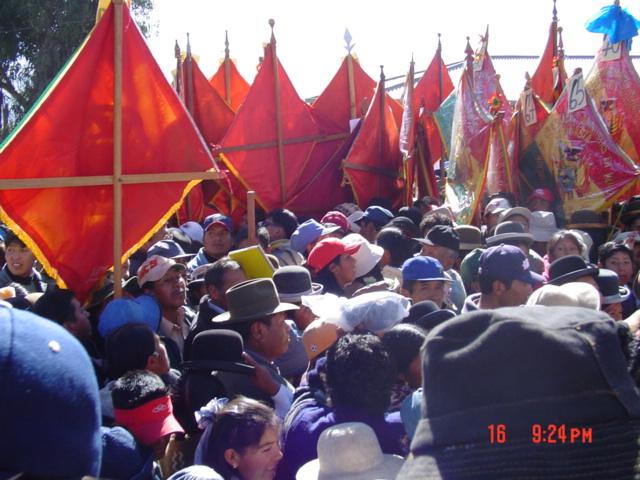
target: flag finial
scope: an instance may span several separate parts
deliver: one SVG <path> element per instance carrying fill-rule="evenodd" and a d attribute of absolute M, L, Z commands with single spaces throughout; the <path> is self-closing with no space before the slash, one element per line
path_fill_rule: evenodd
<path fill-rule="evenodd" d="M 472 75 L 473 69 L 472 71 L 472 67 L 474 59 L 474 52 L 470 44 L 470 38 L 468 35 L 466 38 L 467 42 L 465 50 L 466 58 L 466 62 L 467 70 L 470 75 Z"/>
<path fill-rule="evenodd" d="M 557 22 L 558 21 L 557 14 L 556 0 L 553 0 L 553 9 L 552 13 L 553 15 L 553 19 L 552 17 L 553 22 Z"/>
<path fill-rule="evenodd" d="M 614 5 L 616 6 L 620 6 L 620 0 L 614 0 Z"/>
<path fill-rule="evenodd" d="M 526 71 L 525 74 L 525 88 L 530 88 L 531 78 L 531 77 L 528 71 Z"/>
<path fill-rule="evenodd" d="M 176 59 L 179 59 L 181 55 L 181 52 L 177 39 L 175 41 L 174 51 L 174 55 Z"/>
<path fill-rule="evenodd" d="M 349 55 L 351 52 L 355 44 L 352 44 L 352 37 L 347 27 L 345 30 L 343 38 L 345 42 L 345 47 Z"/>
<path fill-rule="evenodd" d="M 384 72 L 384 65 L 380 65 L 380 80 L 383 81 L 384 81 L 385 77 Z"/>
<path fill-rule="evenodd" d="M 275 40 L 274 29 L 275 21 L 274 19 L 270 19 L 269 18 L 268 23 L 271 29 L 271 43 L 275 44 Z"/>
<path fill-rule="evenodd" d="M 438 52 L 440 52 L 442 47 L 441 42 L 441 33 L 437 33 L 438 39 L 438 44 L 437 48 Z"/>
<path fill-rule="evenodd" d="M 564 58 L 564 47 L 562 34 L 563 30 L 563 27 L 558 27 L 558 57 L 563 58 Z"/>
<path fill-rule="evenodd" d="M 574 74 L 573 75 L 581 74 L 582 72 L 582 68 L 579 67 L 574 70 Z"/>
<path fill-rule="evenodd" d="M 190 39 L 190 35 L 188 31 L 187 33 L 187 40 L 186 51 L 186 55 L 189 57 L 191 57 L 191 52 Z"/>
<path fill-rule="evenodd" d="M 225 58 L 228 58 L 229 56 L 230 51 L 229 50 L 228 31 L 226 30 L 225 30 Z"/>

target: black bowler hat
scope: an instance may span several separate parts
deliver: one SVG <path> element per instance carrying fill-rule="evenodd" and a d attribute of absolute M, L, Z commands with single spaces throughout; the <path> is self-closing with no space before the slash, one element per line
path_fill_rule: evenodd
<path fill-rule="evenodd" d="M 424 344 L 422 414 L 411 445 L 411 453 L 397 477 L 401 480 L 421 478 L 440 479 L 479 478 L 485 479 L 610 478 L 636 478 L 640 473 L 640 394 L 627 370 L 628 364 L 621 343 L 621 334 L 627 329 L 602 312 L 580 308 L 529 306 L 470 312 L 442 324 L 429 333 Z M 588 436 L 568 440 L 571 427 L 584 427 Z M 566 428 L 565 442 L 548 428 L 549 424 Z M 491 438 L 490 429 L 502 428 L 506 438 Z M 536 445 L 532 431 L 539 424 L 540 442 Z M 541 438 L 553 440 L 553 444 L 543 442 Z"/>
<path fill-rule="evenodd" d="M 322 293 L 323 287 L 321 284 L 311 282 L 310 272 L 305 268 L 301 266 L 285 266 L 276 270 L 272 278 L 278 292 L 279 299 L 284 302 L 300 303 L 302 295 L 316 295 Z"/>
<path fill-rule="evenodd" d="M 228 311 L 217 316 L 211 320 L 215 323 L 225 323 L 230 324 L 255 320 L 277 313 L 287 311 L 299 309 L 296 305 L 280 302 L 274 282 L 270 279 L 262 278 L 257 279 L 253 279 L 242 282 L 232 287 L 226 292 Z"/>
<path fill-rule="evenodd" d="M 585 261 L 581 256 L 575 255 L 570 255 L 555 260 L 549 267 L 549 283 L 556 285 L 561 285 L 573 281 L 578 278 L 586 276 L 591 276 L 595 279 L 598 275 L 598 267 Z"/>
<path fill-rule="evenodd" d="M 601 268 L 596 279 L 597 281 L 598 287 L 602 296 L 602 304 L 607 305 L 609 304 L 620 303 L 626 300 L 630 295 L 629 289 L 623 285 L 619 285 L 619 277 L 614 271 Z"/>
<path fill-rule="evenodd" d="M 244 363 L 243 356 L 243 343 L 242 338 L 239 333 L 231 330 L 220 329 L 203 331 L 195 336 L 193 342 L 191 349 L 191 361 L 184 362 L 182 366 L 185 371 L 223 371 L 240 373 L 252 375 L 254 371 L 254 367 Z"/>

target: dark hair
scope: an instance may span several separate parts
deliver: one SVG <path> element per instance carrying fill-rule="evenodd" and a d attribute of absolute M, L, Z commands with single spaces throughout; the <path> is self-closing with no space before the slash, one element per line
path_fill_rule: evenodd
<path fill-rule="evenodd" d="M 258 227 L 256 230 L 256 236 L 259 243 L 263 250 L 267 251 L 270 241 L 269 231 L 264 227 Z M 243 225 L 238 231 L 235 238 L 235 245 L 239 245 L 240 243 L 248 238 L 248 227 Z"/>
<path fill-rule="evenodd" d="M 412 257 L 416 248 L 416 242 L 402 233 L 401 229 L 394 227 L 385 227 L 377 234 L 376 243 L 390 253 L 390 262 L 391 266 L 399 268 L 401 267 L 404 261 Z"/>
<path fill-rule="evenodd" d="M 500 278 L 493 276 L 478 274 L 478 280 L 479 284 L 481 293 L 485 295 L 491 294 L 493 290 L 493 281 L 499 281 L 504 284 L 506 289 L 510 289 L 513 279 L 508 279 Z"/>
<path fill-rule="evenodd" d="M 422 214 L 420 210 L 414 206 L 410 207 L 401 207 L 398 211 L 398 215 L 403 216 L 408 218 L 418 227 L 422 219 Z"/>
<path fill-rule="evenodd" d="M 130 410 L 156 399 L 167 395 L 167 388 L 161 378 L 155 374 L 145 370 L 136 370 L 127 373 L 114 382 L 111 393 L 114 408 L 119 409 Z"/>
<path fill-rule="evenodd" d="M 67 322 L 73 322 L 75 309 L 72 304 L 74 297 L 74 293 L 68 289 L 49 288 L 45 292 L 36 302 L 32 309 L 33 312 L 40 316 L 51 320 L 61 325 Z"/>
<path fill-rule="evenodd" d="M 277 314 L 272 314 L 265 317 L 259 318 L 258 319 L 244 322 L 237 322 L 226 327 L 240 334 L 245 345 L 249 341 L 251 330 L 251 326 L 256 322 L 260 322 L 267 326 L 271 326 L 271 319 Z"/>
<path fill-rule="evenodd" d="M 128 372 L 135 370 L 144 370 L 147 364 L 149 356 L 153 355 L 155 351 L 155 334 L 148 325 L 139 323 L 130 323 L 122 326 L 113 331 L 107 338 L 105 344 L 105 354 L 107 371 L 109 378 L 114 380 L 119 378 Z"/>
<path fill-rule="evenodd" d="M 617 243 L 612 241 L 605 243 L 599 247 L 598 252 L 598 259 L 600 263 L 604 266 L 605 262 L 616 253 L 620 252 L 628 255 L 628 256 L 633 263 L 633 253 L 631 249 L 624 244 Z"/>
<path fill-rule="evenodd" d="M 7 246 L 7 247 L 12 243 L 16 243 L 21 247 L 26 247 L 26 245 L 13 231 L 9 230 L 8 229 L 6 235 L 4 239 L 5 246 Z"/>
<path fill-rule="evenodd" d="M 433 212 L 425 214 L 419 226 L 421 236 L 425 237 L 428 232 L 436 225 L 442 225 L 449 226 L 453 228 L 453 223 L 451 219 L 446 215 L 442 213 L 436 212 Z"/>
<path fill-rule="evenodd" d="M 382 339 L 383 344 L 393 359 L 395 363 L 398 373 L 408 373 L 411 364 L 415 358 L 419 354 L 426 337 L 426 333 L 418 327 L 410 324 L 397 324 L 390 330 L 386 332 Z"/>
<path fill-rule="evenodd" d="M 206 272 L 204 276 L 204 282 L 205 286 L 213 286 L 218 290 L 222 291 L 224 283 L 224 276 L 227 271 L 237 270 L 241 270 L 242 268 L 238 262 L 226 256 L 215 261 L 212 265 Z"/>
<path fill-rule="evenodd" d="M 328 350 L 327 354 L 325 383 L 328 394 L 333 407 L 350 407 L 375 415 L 383 414 L 389 406 L 392 385 L 394 381 L 395 366 L 392 359 L 379 338 L 372 334 L 347 334 L 336 341 Z"/>
<path fill-rule="evenodd" d="M 271 211 L 267 214 L 266 218 L 271 220 L 274 223 L 282 227 L 285 232 L 286 238 L 290 238 L 293 233 L 298 227 L 298 220 L 295 214 L 289 210 L 280 208 Z"/>
<path fill-rule="evenodd" d="M 204 464 L 212 468 L 226 479 L 234 477 L 237 473 L 227 462 L 224 457 L 224 452 L 228 449 L 232 449 L 242 455 L 249 447 L 258 445 L 267 427 L 271 427 L 278 430 L 280 422 L 273 409 L 254 399 L 238 396 L 223 407 L 214 417 L 210 435 L 202 447 L 202 460 Z"/>
<path fill-rule="evenodd" d="M 344 296 L 344 291 L 337 281 L 330 269 L 332 265 L 337 265 L 340 261 L 340 255 L 338 255 L 328 263 L 328 264 L 315 274 L 312 271 L 312 277 L 315 282 L 321 284 L 323 287 L 323 293 L 332 293 L 340 296 Z"/>

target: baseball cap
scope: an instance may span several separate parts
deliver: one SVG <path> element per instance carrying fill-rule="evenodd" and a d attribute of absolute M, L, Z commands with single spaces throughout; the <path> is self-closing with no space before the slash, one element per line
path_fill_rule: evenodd
<path fill-rule="evenodd" d="M 441 246 L 456 251 L 460 251 L 460 243 L 459 236 L 451 226 L 443 225 L 436 225 L 428 232 L 425 238 L 413 238 L 420 243 L 433 246 Z"/>
<path fill-rule="evenodd" d="M 434 258 L 420 255 L 409 259 L 404 262 L 401 269 L 403 281 L 450 281 L 450 279 L 445 276 L 442 266 L 438 260 Z"/>
<path fill-rule="evenodd" d="M 300 253 L 306 253 L 307 246 L 322 236 L 338 231 L 340 228 L 337 224 L 332 227 L 325 226 L 313 219 L 309 219 L 298 226 L 291 236 L 290 240 L 290 244 L 292 248 Z"/>
<path fill-rule="evenodd" d="M 172 240 L 161 240 L 152 245 L 147 252 L 147 256 L 150 257 L 154 255 L 159 255 L 163 257 L 175 259 L 189 258 L 194 256 L 194 254 L 187 254 L 180 245 L 176 242 Z"/>
<path fill-rule="evenodd" d="M 233 224 L 231 218 L 222 214 L 216 213 L 206 217 L 203 223 L 203 228 L 205 232 L 211 227 L 215 225 L 221 226 L 225 228 L 230 232 L 234 231 L 233 230 Z"/>
<path fill-rule="evenodd" d="M 497 214 L 510 208 L 512 208 L 508 200 L 504 198 L 499 197 L 491 200 L 486 206 L 484 211 L 484 215 L 493 214 Z"/>
<path fill-rule="evenodd" d="M 322 218 L 320 222 L 323 224 L 331 223 L 336 225 L 340 227 L 344 233 L 350 230 L 348 221 L 347 216 L 342 213 L 338 211 L 328 211 Z"/>
<path fill-rule="evenodd" d="M 344 254 L 351 255 L 358 251 L 360 247 L 360 244 L 354 244 L 348 245 L 340 239 L 334 238 L 326 238 L 316 244 L 311 251 L 308 257 L 308 265 L 317 271 L 321 270 L 333 260 L 340 255 Z"/>
<path fill-rule="evenodd" d="M 180 226 L 179 229 L 183 231 L 191 240 L 201 243 L 203 242 L 204 229 L 199 223 L 192 221 L 188 221 Z"/>
<path fill-rule="evenodd" d="M 173 259 L 164 257 L 159 255 L 151 255 L 138 269 L 137 274 L 139 287 L 143 287 L 145 283 L 160 280 L 170 269 L 181 270 L 185 270 L 185 266 L 174 261 Z"/>
<path fill-rule="evenodd" d="M 479 278 L 486 277 L 493 279 L 504 280 L 519 280 L 531 284 L 541 284 L 545 281 L 542 276 L 530 270 L 530 265 L 527 256 L 523 253 L 521 249 L 515 246 L 501 244 L 501 245 L 488 248 L 481 254 L 478 274 Z"/>
<path fill-rule="evenodd" d="M 554 196 L 552 192 L 547 188 L 538 188 L 534 189 L 527 199 L 528 204 L 531 201 L 536 198 L 544 200 L 550 203 L 554 201 Z"/>
<path fill-rule="evenodd" d="M 176 419 L 173 414 L 173 408 L 170 396 L 168 395 L 152 400 L 132 409 L 122 409 L 114 408 L 114 418 L 116 423 L 125 427 L 144 445 L 151 445 L 163 437 L 172 433 L 184 433 L 183 429 Z"/>
<path fill-rule="evenodd" d="M 160 306 L 152 295 L 141 295 L 135 299 L 125 298 L 116 299 L 108 303 L 100 314 L 98 326 L 98 331 L 101 337 L 105 339 L 114 331 L 125 324 L 134 323 L 142 323 L 148 325 L 155 333 L 159 327 L 161 316 Z"/>
<path fill-rule="evenodd" d="M 366 209 L 362 217 L 362 218 L 370 221 L 374 223 L 379 226 L 385 225 L 393 218 L 393 214 L 387 209 L 380 206 L 374 205 L 376 206 L 371 206 Z"/>

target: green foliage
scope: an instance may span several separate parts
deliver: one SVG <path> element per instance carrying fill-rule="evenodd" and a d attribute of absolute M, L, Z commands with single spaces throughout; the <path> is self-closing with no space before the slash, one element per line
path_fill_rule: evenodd
<path fill-rule="evenodd" d="M 98 0 L 0 0 L 0 139 L 4 138 L 19 121 L 81 43 L 94 25 Z M 133 0 L 133 15 L 145 36 L 154 28 L 149 21 L 149 16 L 153 6 L 153 0 Z"/>

